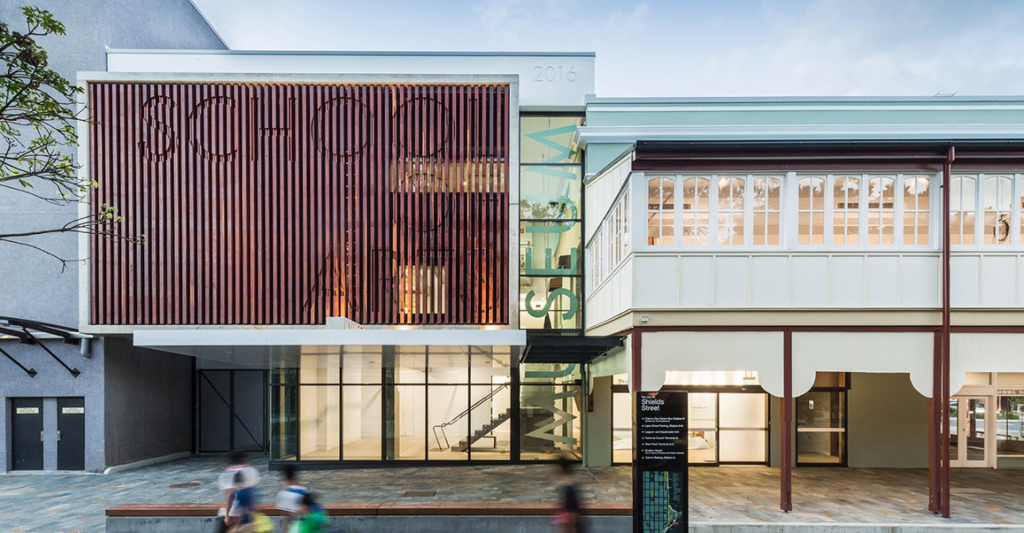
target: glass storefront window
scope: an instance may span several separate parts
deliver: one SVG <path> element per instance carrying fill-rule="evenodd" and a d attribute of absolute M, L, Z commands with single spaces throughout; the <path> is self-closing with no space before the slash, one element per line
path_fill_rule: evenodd
<path fill-rule="evenodd" d="M 718 422 L 717 417 L 717 393 L 690 393 L 688 413 L 689 419 L 689 443 L 688 447 L 690 452 L 689 461 L 692 465 L 702 463 L 713 464 L 718 462 L 717 451 L 718 446 L 717 431 Z"/>
<path fill-rule="evenodd" d="M 297 387 L 291 386 L 272 386 L 270 390 L 271 410 L 270 433 L 270 458 L 276 460 L 297 460 L 298 426 L 298 400 Z"/>
<path fill-rule="evenodd" d="M 380 347 L 370 347 L 352 346 L 344 348 L 342 359 L 342 382 L 348 384 L 378 384 L 382 382 L 382 353 Z"/>
<path fill-rule="evenodd" d="M 567 456 L 582 457 L 581 406 L 582 398 L 581 377 L 579 364 L 526 364 L 521 367 L 522 383 L 520 390 L 520 434 L 521 460 L 552 460 Z"/>
<path fill-rule="evenodd" d="M 429 383 L 446 383 L 456 384 L 468 382 L 469 370 L 469 358 L 467 353 L 459 353 L 448 347 L 442 348 L 430 346 L 428 356 L 428 370 L 427 377 Z"/>
<path fill-rule="evenodd" d="M 468 411 L 469 407 L 468 386 L 442 385 L 436 385 L 428 388 L 428 404 L 427 425 L 431 432 L 432 441 L 429 453 L 431 459 L 452 460 L 468 460 L 468 450 L 467 439 L 469 434 L 470 420 Z"/>
<path fill-rule="evenodd" d="M 341 429 L 339 425 L 341 421 L 340 389 L 337 385 L 309 386 L 299 386 L 299 406 L 300 460 L 339 460 L 341 451 L 340 443 Z"/>
<path fill-rule="evenodd" d="M 511 444 L 511 423 L 512 411 L 510 385 L 506 383 L 497 383 L 493 385 L 471 385 L 472 410 L 470 412 L 470 439 L 472 441 L 471 460 L 508 460 Z"/>
<path fill-rule="evenodd" d="M 761 392 L 742 392 L 738 388 L 736 392 L 689 392 L 689 425 L 688 446 L 691 465 L 712 465 L 731 463 L 767 463 L 768 449 L 768 394 Z M 623 385 L 617 384 L 613 386 L 612 415 L 612 457 L 614 463 L 629 463 L 632 459 L 632 396 Z"/>
<path fill-rule="evenodd" d="M 507 460 L 511 459 L 512 378 L 517 352 L 506 346 L 424 346 L 344 347 L 317 354 L 310 352 L 294 358 L 281 358 L 272 365 L 277 384 L 271 387 L 271 455 L 274 460 L 326 461 L 379 460 Z"/>
<path fill-rule="evenodd" d="M 348 460 L 380 460 L 382 451 L 382 386 L 342 386 L 343 406 L 343 459 Z M 305 435 L 301 435 L 301 439 L 305 440 Z"/>
<path fill-rule="evenodd" d="M 796 415 L 797 437 L 796 447 L 798 464 L 845 464 L 846 459 L 845 418 L 845 405 L 846 395 L 845 391 L 812 391 L 796 399 Z"/>
<path fill-rule="evenodd" d="M 1024 396 L 1000 396 L 997 403 L 998 407 L 996 423 L 997 451 L 997 456 L 1024 456 L 1024 428 L 1022 428 L 1022 419 L 1024 419 Z"/>

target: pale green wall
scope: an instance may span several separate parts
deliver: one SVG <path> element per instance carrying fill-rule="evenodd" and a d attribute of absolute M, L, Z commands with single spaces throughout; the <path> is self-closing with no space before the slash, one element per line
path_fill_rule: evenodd
<path fill-rule="evenodd" d="M 612 376 L 594 378 L 592 391 L 594 406 L 594 410 L 587 413 L 584 447 L 584 465 L 590 467 L 610 466 L 612 461 L 612 419 L 612 395 L 611 390 Z"/>
<path fill-rule="evenodd" d="M 854 373 L 851 377 L 851 385 L 848 395 L 848 466 L 855 468 L 879 467 L 884 468 L 927 468 L 928 444 L 926 399 L 913 388 L 908 374 L 879 374 Z"/>
<path fill-rule="evenodd" d="M 585 171 L 588 177 L 596 174 L 613 162 L 626 151 L 632 147 L 632 143 L 592 143 L 587 146 L 585 153 Z"/>

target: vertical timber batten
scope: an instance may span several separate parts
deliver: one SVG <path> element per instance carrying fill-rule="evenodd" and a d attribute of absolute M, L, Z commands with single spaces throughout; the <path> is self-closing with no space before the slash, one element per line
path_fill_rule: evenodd
<path fill-rule="evenodd" d="M 138 246 L 92 237 L 90 323 L 98 325 L 322 325 L 329 316 L 344 316 L 360 324 L 461 325 L 502 325 L 510 322 L 509 234 L 511 85 L 504 83 L 174 83 L 94 82 L 87 87 L 93 121 L 89 127 L 90 176 L 105 185 L 91 197 L 94 215 L 102 205 L 118 205 L 128 235 L 146 235 L 147 245 Z"/>

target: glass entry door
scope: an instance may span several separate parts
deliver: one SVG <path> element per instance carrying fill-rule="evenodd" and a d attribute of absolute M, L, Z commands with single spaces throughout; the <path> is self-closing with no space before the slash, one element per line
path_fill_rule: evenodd
<path fill-rule="evenodd" d="M 987 402 L 986 398 L 970 397 L 955 397 L 950 400 L 949 420 L 950 424 L 950 467 L 988 467 L 989 463 L 985 417 Z"/>

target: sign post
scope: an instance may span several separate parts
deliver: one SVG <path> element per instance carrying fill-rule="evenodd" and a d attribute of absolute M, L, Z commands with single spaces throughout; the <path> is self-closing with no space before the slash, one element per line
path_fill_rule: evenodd
<path fill-rule="evenodd" d="M 686 392 L 668 391 L 653 392 L 636 392 L 634 400 L 633 411 L 633 533 L 682 533 L 688 531 L 688 400 Z"/>

